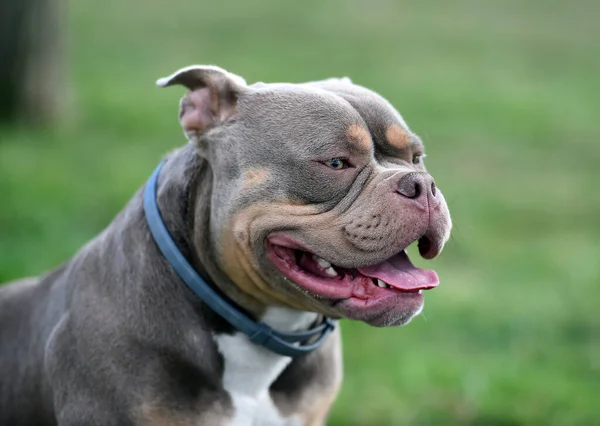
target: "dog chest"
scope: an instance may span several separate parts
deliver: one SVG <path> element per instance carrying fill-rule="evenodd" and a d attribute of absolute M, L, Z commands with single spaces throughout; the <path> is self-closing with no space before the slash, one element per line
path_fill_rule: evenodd
<path fill-rule="evenodd" d="M 269 390 L 271 385 L 289 364 L 293 359 L 272 352 L 265 348 L 252 343 L 245 334 L 239 332 L 232 335 L 216 335 L 215 339 L 224 360 L 223 386 L 231 397 L 235 412 L 234 416 L 228 426 L 298 426 L 302 424 L 301 419 L 296 416 L 286 417 L 282 416 L 270 397 Z M 304 313 L 299 317 L 297 313 L 291 314 L 285 310 L 270 308 L 262 321 L 279 329 L 294 330 L 306 327 L 316 319 L 316 315 Z"/>
<path fill-rule="evenodd" d="M 217 344 L 224 358 L 223 386 L 230 395 L 232 400 L 235 412 L 233 420 L 228 424 L 232 426 L 251 426 L 255 425 L 290 426 L 301 425 L 300 421 L 292 418 L 285 418 L 280 415 L 269 394 L 269 387 L 287 366 L 291 362 L 291 358 L 280 356 L 250 342 L 246 335 L 238 333 L 232 335 L 225 335 L 216 337 Z"/>

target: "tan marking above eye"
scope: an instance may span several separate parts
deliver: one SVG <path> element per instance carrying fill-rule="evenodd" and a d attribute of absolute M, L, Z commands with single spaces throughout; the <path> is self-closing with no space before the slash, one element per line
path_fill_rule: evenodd
<path fill-rule="evenodd" d="M 263 168 L 258 168 L 254 169 L 250 169 L 245 172 L 243 178 L 243 188 L 246 190 L 259 185 L 263 183 L 268 179 L 269 173 L 267 169 Z"/>
<path fill-rule="evenodd" d="M 351 124 L 347 129 L 347 134 L 349 141 L 353 144 L 357 146 L 362 150 L 367 151 L 371 148 L 371 138 L 369 132 L 363 126 L 356 124 Z"/>
<path fill-rule="evenodd" d="M 388 143 L 395 148 L 401 150 L 406 149 L 409 145 L 410 136 L 408 131 L 400 126 L 396 124 L 392 124 L 387 128 L 386 133 L 386 138 Z"/>

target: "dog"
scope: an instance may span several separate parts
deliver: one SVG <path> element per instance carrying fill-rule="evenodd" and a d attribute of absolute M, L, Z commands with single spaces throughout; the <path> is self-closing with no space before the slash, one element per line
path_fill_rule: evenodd
<path fill-rule="evenodd" d="M 423 309 L 423 291 L 438 285 L 436 272 L 415 268 L 405 252 L 416 241 L 421 257 L 436 258 L 449 238 L 451 221 L 445 198 L 424 166 L 423 144 L 388 101 L 345 77 L 298 84 L 247 84 L 243 78 L 215 66 L 189 66 L 157 81 L 158 86 L 182 85 L 188 90 L 179 103 L 179 120 L 189 143 L 166 156 L 163 164 L 106 229 L 60 267 L 40 277 L 23 279 L 0 287 L 0 426 L 161 425 L 324 425 L 342 381 L 342 367 L 339 318 L 361 321 L 376 327 L 405 325 Z"/>

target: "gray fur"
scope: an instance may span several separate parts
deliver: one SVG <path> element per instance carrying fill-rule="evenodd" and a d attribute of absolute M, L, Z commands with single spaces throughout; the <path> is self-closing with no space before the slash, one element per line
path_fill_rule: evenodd
<path fill-rule="evenodd" d="M 394 123 L 409 131 L 401 117 L 382 97 L 345 79 L 331 79 L 321 82 L 246 86 L 242 79 L 212 67 L 209 73 L 176 81 L 203 93 L 182 103 L 182 124 L 188 113 L 201 113 L 202 125 L 183 129 L 191 142 L 170 154 L 159 179 L 158 202 L 166 224 L 183 253 L 213 286 L 257 318 L 276 299 L 336 318 L 353 314 L 336 308 L 284 279 L 266 259 L 264 241 L 269 232 L 285 228 L 315 252 L 338 265 L 349 268 L 384 260 L 427 231 L 435 241 L 437 254 L 448 236 L 451 224 L 442 196 L 440 213 L 424 226 L 413 207 L 391 206 L 386 194 L 392 194 L 401 177 L 411 172 L 427 174 L 423 166 L 410 164 L 411 149 L 422 150 L 421 142 L 411 133 L 411 144 L 405 153 L 390 147 L 385 140 L 386 128 Z M 209 422 L 232 417 L 232 401 L 222 385 L 223 360 L 212 335 L 233 332 L 232 328 L 200 302 L 180 281 L 159 252 L 144 221 L 141 189 L 107 228 L 66 263 L 44 276 L 14 282 L 0 289 L 0 425 L 128 425 Z M 251 293 L 234 278 L 223 253 L 232 219 L 259 205 L 276 206 L 283 204 L 314 209 L 309 219 L 321 227 L 320 217 L 328 217 L 328 232 L 317 232 L 304 217 L 295 221 L 276 212 L 234 232 L 232 238 L 247 241 L 253 257 L 247 261 L 270 287 Z M 330 374 L 339 364 L 332 352 L 340 349 L 337 339 L 303 360 L 294 361 L 273 385 L 272 395 L 286 411 L 294 411 L 291 402 L 303 393 L 334 390 L 336 378 Z M 369 152 L 360 154 L 345 136 L 351 124 L 367 129 L 372 140 Z M 317 161 L 343 156 L 357 159 L 357 169 L 339 176 Z M 361 239 L 357 224 L 368 226 L 371 215 L 388 220 L 379 230 L 380 239 Z M 248 173 L 259 169 L 265 178 L 248 186 Z M 204 104 L 211 90 L 218 90 L 220 102 L 209 106 Z M 377 164 L 395 164 L 395 169 L 381 171 Z M 388 324 L 406 322 L 407 318 L 386 318 Z M 165 87 L 176 74 L 160 81 Z"/>

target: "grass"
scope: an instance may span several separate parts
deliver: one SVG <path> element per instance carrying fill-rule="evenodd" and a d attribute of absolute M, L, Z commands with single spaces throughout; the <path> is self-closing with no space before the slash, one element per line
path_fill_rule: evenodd
<path fill-rule="evenodd" d="M 331 416 L 330 425 L 600 425 L 600 286 L 600 198 L 598 194 L 600 157 L 597 83 L 600 72 L 598 2 L 523 1 L 483 2 L 472 0 L 419 2 L 359 1 L 253 2 L 176 2 L 108 0 L 98 3 L 72 1 L 69 8 L 71 109 L 69 123 L 43 131 L 19 128 L 0 128 L 0 282 L 42 272 L 67 258 L 105 226 L 145 180 L 163 153 L 184 143 L 175 115 L 181 89 L 158 90 L 153 85 L 154 80 L 190 63 L 214 63 L 243 76 L 249 81 L 302 81 L 344 75 L 385 95 L 403 114 L 413 129 L 424 138 L 429 154 L 427 163 L 449 202 L 455 225 L 454 236 L 439 260 L 418 263 L 437 269 L 443 284 L 427 296 L 425 314 L 405 328 L 376 330 L 354 323 L 344 322 L 345 384 Z"/>

